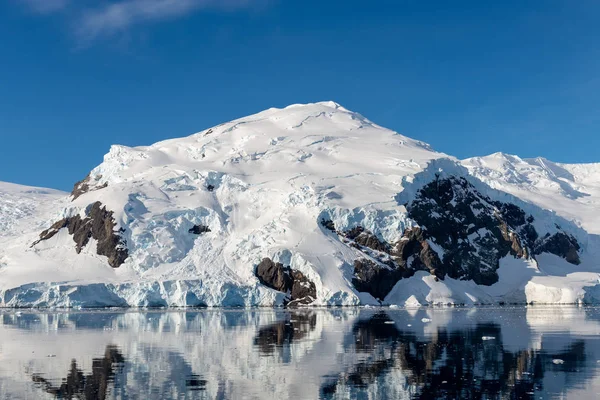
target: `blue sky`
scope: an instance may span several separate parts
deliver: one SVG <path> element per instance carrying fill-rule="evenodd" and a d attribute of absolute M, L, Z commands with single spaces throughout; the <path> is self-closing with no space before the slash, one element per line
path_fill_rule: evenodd
<path fill-rule="evenodd" d="M 543 156 L 558 162 L 600 162 L 600 45 L 600 3 L 594 0 L 486 1 L 440 1 L 214 0 L 4 0 L 0 4 L 0 180 L 70 190 L 73 184 L 100 162 L 111 144 L 147 145 L 162 139 L 187 135 L 220 123 L 269 108 L 332 99 L 382 125 L 430 144 L 436 149 L 462 158 L 501 151 L 525 157 Z"/>

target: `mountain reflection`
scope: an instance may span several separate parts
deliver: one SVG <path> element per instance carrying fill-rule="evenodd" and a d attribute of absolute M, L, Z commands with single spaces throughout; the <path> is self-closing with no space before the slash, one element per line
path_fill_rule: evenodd
<path fill-rule="evenodd" d="M 519 307 L 488 309 L 418 309 L 414 310 L 362 309 L 154 311 L 148 312 L 0 312 L 0 398 L 123 399 L 262 399 L 266 398 L 337 399 L 526 399 L 595 398 L 600 389 L 600 309 Z"/>
<path fill-rule="evenodd" d="M 427 340 L 418 339 L 414 333 L 400 331 L 386 313 L 379 313 L 368 319 L 357 321 L 352 330 L 354 351 L 369 354 L 372 359 L 354 365 L 334 379 L 329 378 L 321 390 L 322 398 L 333 398 L 340 387 L 366 388 L 392 369 L 403 371 L 405 382 L 398 382 L 417 389 L 412 398 L 418 399 L 534 399 L 536 390 L 543 390 L 542 380 L 548 368 L 559 368 L 564 371 L 575 372 L 582 368 L 586 360 L 585 342 L 579 340 L 572 343 L 564 351 L 554 354 L 525 350 L 513 353 L 503 349 L 501 327 L 494 323 L 479 324 L 472 328 L 450 332 L 441 327 Z M 559 360 L 560 368 L 552 360 Z"/>
<path fill-rule="evenodd" d="M 47 380 L 40 375 L 34 374 L 32 377 L 33 382 L 40 385 L 46 392 L 62 399 L 106 399 L 108 387 L 115 374 L 115 370 L 122 367 L 124 360 L 123 356 L 115 346 L 108 346 L 106 350 L 103 358 L 93 359 L 92 366 L 92 374 L 85 375 L 79 368 L 75 359 L 71 360 L 71 366 L 67 376 L 59 387 L 54 386 Z"/>

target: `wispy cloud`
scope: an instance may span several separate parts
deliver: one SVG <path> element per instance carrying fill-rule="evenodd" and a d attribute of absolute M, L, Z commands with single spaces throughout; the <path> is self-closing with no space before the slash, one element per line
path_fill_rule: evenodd
<path fill-rule="evenodd" d="M 99 38 L 126 32 L 132 26 L 145 23 L 150 23 L 182 17 L 192 13 L 207 10 L 230 12 L 262 6 L 275 0 L 92 0 L 12 0 L 23 5 L 33 13 L 46 15 L 62 12 L 73 22 L 75 36 L 82 44 L 89 43 Z"/>
<path fill-rule="evenodd" d="M 109 35 L 123 31 L 136 24 L 171 19 L 189 14 L 198 11 L 208 9 L 218 9 L 226 11 L 233 11 L 250 7 L 260 3 L 264 3 L 264 0 L 123 0 L 110 3 L 102 7 L 85 10 L 78 22 L 77 33 L 80 39 L 89 41 L 104 35 Z"/>

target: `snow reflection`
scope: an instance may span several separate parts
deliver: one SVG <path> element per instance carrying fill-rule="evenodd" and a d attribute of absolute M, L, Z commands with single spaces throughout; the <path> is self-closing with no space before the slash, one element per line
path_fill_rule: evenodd
<path fill-rule="evenodd" d="M 0 315 L 0 398 L 162 399 L 167 398 L 321 398 L 325 399 L 358 398 L 454 399 L 459 398 L 559 398 L 567 396 L 595 397 L 600 390 L 600 309 L 571 307 L 504 307 L 500 308 L 392 309 L 225 310 L 124 312 L 116 311 L 84 312 L 66 312 L 4 311 Z"/>

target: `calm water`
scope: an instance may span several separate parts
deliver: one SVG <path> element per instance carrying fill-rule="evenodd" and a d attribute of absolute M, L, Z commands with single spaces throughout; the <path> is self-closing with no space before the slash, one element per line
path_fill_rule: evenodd
<path fill-rule="evenodd" d="M 239 399 L 289 398 L 308 399 L 403 399 L 554 399 L 600 399 L 600 308 L 562 307 L 501 308 L 392 310 L 388 309 L 331 309 L 300 311 L 268 310 L 237 311 L 91 312 L 0 312 L 0 398 L 21 399 L 57 398 L 182 399 L 210 398 Z"/>

